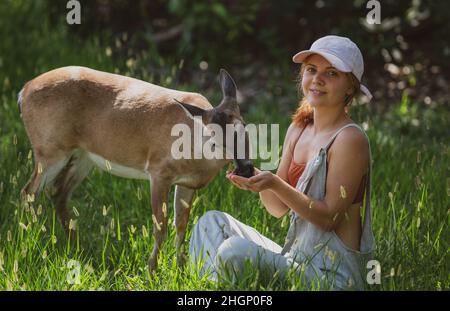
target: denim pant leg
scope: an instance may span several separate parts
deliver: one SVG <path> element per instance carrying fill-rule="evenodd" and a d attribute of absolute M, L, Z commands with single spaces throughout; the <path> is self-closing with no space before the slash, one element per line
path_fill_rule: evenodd
<path fill-rule="evenodd" d="M 199 219 L 193 230 L 189 248 L 190 255 L 195 264 L 199 262 L 203 263 L 200 272 L 202 276 L 209 271 L 209 278 L 213 280 L 217 280 L 217 273 L 220 269 L 219 265 L 225 261 L 229 263 L 236 261 L 236 266 L 239 266 L 241 261 L 245 260 L 248 256 L 255 259 L 260 256 L 265 257 L 261 262 L 284 269 L 297 264 L 291 259 L 281 255 L 282 247 L 271 240 L 265 237 L 253 228 L 240 222 L 228 214 L 220 211 L 208 211 Z"/>
<path fill-rule="evenodd" d="M 219 247 L 214 265 L 217 272 L 223 276 L 231 277 L 233 282 L 243 274 L 247 264 L 250 264 L 268 277 L 273 277 L 277 273 L 280 278 L 284 278 L 290 269 L 298 269 L 300 265 L 290 257 L 281 255 L 281 247 L 275 251 L 264 247 L 250 240 L 237 236 L 225 240 Z"/>

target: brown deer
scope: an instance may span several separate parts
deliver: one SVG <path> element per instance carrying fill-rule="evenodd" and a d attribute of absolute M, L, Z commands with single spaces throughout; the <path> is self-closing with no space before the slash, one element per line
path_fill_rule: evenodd
<path fill-rule="evenodd" d="M 196 119 L 201 121 L 203 127 L 218 123 L 223 129 L 228 124 L 244 124 L 236 98 L 236 86 L 229 74 L 222 69 L 219 76 L 223 97 L 222 102 L 215 109 L 205 97 L 197 93 L 173 90 L 132 78 L 81 67 L 70 66 L 53 70 L 43 74 L 28 82 L 19 94 L 18 103 L 24 125 L 33 149 L 35 166 L 31 178 L 22 191 L 22 197 L 34 200 L 44 188 L 54 204 L 59 220 L 68 232 L 70 219 L 67 204 L 74 190 L 95 166 L 120 177 L 149 180 L 151 185 L 151 203 L 153 223 L 154 247 L 148 263 L 150 271 L 156 271 L 159 252 L 167 235 L 167 205 L 170 188 L 175 185 L 174 210 L 176 233 L 177 263 L 182 266 L 185 260 L 184 242 L 187 223 L 195 190 L 207 185 L 226 163 L 231 161 L 229 157 L 214 159 L 174 159 L 171 153 L 171 145 L 178 138 L 171 135 L 171 130 L 175 124 L 186 124 L 192 129 Z M 238 159 L 233 151 L 237 175 L 253 176 L 253 167 L 248 155 L 248 135 L 245 141 L 246 146 L 245 157 Z M 225 150 L 230 147 L 225 140 L 215 142 Z"/>

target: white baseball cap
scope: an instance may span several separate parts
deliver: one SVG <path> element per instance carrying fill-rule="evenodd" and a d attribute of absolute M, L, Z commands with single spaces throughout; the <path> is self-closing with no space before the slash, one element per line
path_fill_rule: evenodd
<path fill-rule="evenodd" d="M 334 35 L 330 35 L 318 39 L 312 44 L 310 49 L 302 51 L 293 56 L 293 61 L 296 63 L 301 63 L 309 56 L 313 54 L 321 55 L 337 69 L 343 72 L 352 72 L 360 83 L 364 70 L 364 64 L 363 57 L 360 50 L 355 43 L 348 38 Z M 367 96 L 370 101 L 372 95 L 366 86 L 361 84 L 360 87 L 361 91 Z"/>

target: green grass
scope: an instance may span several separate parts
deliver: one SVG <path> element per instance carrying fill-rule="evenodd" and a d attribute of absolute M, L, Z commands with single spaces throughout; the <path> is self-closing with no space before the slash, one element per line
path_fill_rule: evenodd
<path fill-rule="evenodd" d="M 198 276 L 194 266 L 180 271 L 175 264 L 175 229 L 171 224 L 167 241 L 162 251 L 158 274 L 150 276 L 145 268 L 153 245 L 149 188 L 148 182 L 122 179 L 95 170 L 76 191 L 69 206 L 77 223 L 77 243 L 69 244 L 55 214 L 53 206 L 45 196 L 27 207 L 19 203 L 19 192 L 28 179 L 33 167 L 30 147 L 17 111 L 14 97 L 3 96 L 1 105 L 0 162 L 0 289 L 53 290 L 57 289 L 152 290 L 271 289 L 303 289 L 295 278 L 290 278 L 285 282 L 269 282 L 253 271 L 237 285 L 226 283 L 215 284 Z M 373 226 L 378 248 L 375 257 L 382 265 L 382 285 L 373 285 L 370 289 L 395 290 L 420 289 L 448 289 L 450 284 L 448 252 L 449 192 L 448 177 L 449 147 L 444 141 L 444 136 L 428 137 L 427 122 L 434 127 L 444 126 L 448 113 L 444 111 L 430 114 L 433 119 L 422 119 L 423 129 L 411 128 L 411 132 L 405 132 L 401 124 L 387 123 L 389 118 L 377 116 L 370 117 L 365 109 L 355 108 L 355 120 L 366 113 L 367 131 L 371 141 L 374 160 L 373 191 Z M 275 220 L 262 208 L 257 195 L 239 190 L 226 181 L 223 170 L 209 186 L 199 191 L 192 211 L 187 234 L 188 239 L 193 225 L 205 211 L 215 209 L 225 211 L 281 244 L 288 226 L 287 217 Z M 80 284 L 69 284 L 68 279 L 78 268 L 80 272 Z M 285 132 L 288 116 L 275 116 L 273 122 L 280 122 Z M 393 118 L 402 111 L 400 105 L 393 108 L 388 114 Z M 247 118 L 254 122 L 266 122 L 257 115 Z M 169 210 L 169 225 L 173 220 L 173 211 Z M 77 261 L 78 265 L 70 266 L 71 260 Z M 436 128 L 437 135 L 442 131 Z"/>
<path fill-rule="evenodd" d="M 237 285 L 224 282 L 218 284 L 199 278 L 196 267 L 179 270 L 175 263 L 175 228 L 170 225 L 168 239 L 162 250 L 157 274 L 151 276 L 147 271 L 147 261 L 153 246 L 150 198 L 148 182 L 122 179 L 95 170 L 75 192 L 69 206 L 77 223 L 77 242 L 70 245 L 56 217 L 53 206 L 44 195 L 27 207 L 19 202 L 19 192 L 32 172 L 32 157 L 29 143 L 17 110 L 16 95 L 25 81 L 40 73 L 56 67 L 71 64 L 84 65 L 133 76 L 166 86 L 201 91 L 196 85 L 177 85 L 178 64 L 166 64 L 161 60 L 151 58 L 169 73 L 157 79 L 145 68 L 150 56 L 146 54 L 134 56 L 134 61 L 127 64 L 126 59 L 113 59 L 105 52 L 109 49 L 94 38 L 81 43 L 59 28 L 53 30 L 44 20 L 23 19 L 21 23 L 24 35 L 9 41 L 14 30 L 9 25 L 22 15 L 20 5 L 6 12 L 0 8 L 0 32 L 6 40 L 0 49 L 0 289 L 24 290 L 150 290 L 275 289 L 302 290 L 302 286 L 295 277 L 289 277 L 286 281 L 268 280 L 251 268 Z M 424 108 L 416 103 L 410 103 L 406 95 L 400 103 L 394 103 L 388 112 L 376 115 L 364 106 L 353 107 L 352 116 L 355 121 L 366 126 L 371 143 L 374 163 L 372 196 L 373 226 L 377 247 L 375 257 L 381 264 L 381 284 L 370 286 L 374 290 L 433 290 L 450 289 L 449 243 L 450 197 L 448 128 L 449 112 L 438 105 Z M 189 239 L 193 225 L 204 212 L 215 209 L 227 212 L 282 245 L 289 223 L 287 217 L 275 219 L 262 208 L 257 195 L 232 187 L 222 171 L 208 186 L 197 193 L 189 223 L 187 235 Z M 275 104 L 278 99 L 262 97 L 253 99 L 245 118 L 248 123 L 279 123 L 282 139 L 289 123 L 289 113 L 282 113 Z M 216 103 L 221 96 L 216 88 L 205 92 Z M 71 279 L 78 269 L 80 273 L 79 284 L 72 284 Z M 172 197 L 169 212 L 169 224 L 173 222 Z M 295 91 L 292 97 L 291 111 L 295 108 Z M 293 83 L 285 89 L 295 88 Z"/>

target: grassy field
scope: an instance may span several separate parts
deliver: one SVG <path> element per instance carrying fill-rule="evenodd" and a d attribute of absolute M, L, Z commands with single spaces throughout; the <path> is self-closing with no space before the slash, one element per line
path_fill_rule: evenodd
<path fill-rule="evenodd" d="M 145 267 L 153 245 L 149 187 L 148 182 L 122 179 L 95 170 L 76 191 L 70 205 L 73 216 L 77 223 L 77 244 L 69 244 L 55 216 L 53 207 L 45 195 L 28 207 L 20 204 L 18 194 L 32 172 L 32 158 L 29 144 L 19 117 L 14 97 L 3 95 L 1 105 L 0 172 L 0 289 L 48 290 L 63 289 L 86 289 L 125 290 L 129 289 L 154 290 L 243 289 L 302 289 L 293 277 L 284 283 L 270 283 L 253 273 L 235 288 L 228 284 L 215 284 L 199 278 L 193 266 L 181 271 L 175 266 L 174 227 L 170 227 L 168 241 L 163 248 L 159 274 L 150 276 Z M 363 121 L 371 140 L 374 163 L 373 188 L 373 225 L 378 247 L 375 258 L 382 264 L 382 281 L 380 285 L 372 285 L 373 289 L 394 290 L 417 289 L 448 289 L 450 285 L 448 251 L 449 243 L 449 195 L 448 176 L 449 148 L 445 141 L 444 121 L 449 119 L 447 111 L 420 116 L 421 127 L 415 127 L 397 120 L 415 120 L 405 101 L 383 116 L 366 116 Z M 287 229 L 287 217 L 275 219 L 262 209 L 257 195 L 233 188 L 221 172 L 208 187 L 199 191 L 195 200 L 187 235 L 189 238 L 192 226 L 205 211 L 215 209 L 226 211 L 281 244 Z M 285 132 L 288 116 L 279 116 L 278 121 Z M 78 269 L 80 273 L 79 284 L 70 284 Z M 355 114 L 364 115 L 366 109 L 355 109 Z M 265 116 L 253 115 L 253 123 Z M 173 211 L 170 211 L 169 222 L 173 221 Z M 427 131 L 426 126 L 436 127 Z"/>
<path fill-rule="evenodd" d="M 68 38 L 64 31 L 50 31 L 44 23 L 38 30 L 29 32 L 17 41 L 5 41 L 0 48 L 0 241 L 0 290 L 209 290 L 213 289 L 298 290 L 304 289 L 294 277 L 282 282 L 268 280 L 251 270 L 241 282 L 234 286 L 226 282 L 218 284 L 199 278 L 196 267 L 179 270 L 175 263 L 175 228 L 170 226 L 168 239 L 162 251 L 158 273 L 150 276 L 147 270 L 147 261 L 153 245 L 149 186 L 148 182 L 122 179 L 95 170 L 75 192 L 70 205 L 76 225 L 77 244 L 70 244 L 56 218 L 53 206 L 44 195 L 28 207 L 19 202 L 19 192 L 31 174 L 33 161 L 29 143 L 17 110 L 16 95 L 25 80 L 55 67 L 72 64 L 84 65 L 129 75 L 167 86 L 200 91 L 196 85 L 176 85 L 176 78 L 179 64 L 159 64 L 169 73 L 157 79 L 145 69 L 146 54 L 132 60 L 111 58 L 110 50 L 97 40 L 78 42 Z M 370 138 L 373 156 L 373 226 L 377 244 L 376 258 L 381 264 L 381 284 L 368 288 L 375 290 L 445 290 L 450 288 L 449 232 L 450 208 L 450 196 L 448 128 L 449 112 L 437 104 L 424 108 L 405 97 L 401 102 L 393 103 L 388 111 L 380 115 L 370 112 L 364 104 L 352 108 L 352 118 L 365 127 Z M 288 218 L 274 219 L 263 209 L 256 194 L 244 192 L 230 185 L 222 171 L 211 184 L 197 193 L 186 237 L 191 235 L 192 226 L 205 211 L 216 209 L 227 212 L 279 243 L 283 243 L 288 224 Z M 270 100 L 256 97 L 245 117 L 248 123 L 280 123 L 281 141 L 289 123 L 289 113 L 280 113 L 275 99 Z M 206 92 L 208 98 L 219 99 L 220 95 L 218 89 Z M 1 35 L 11 32 L 5 21 L 0 30 Z M 173 210 L 169 209 L 169 224 L 173 222 Z M 45 44 L 37 39 L 46 34 Z M 295 92 L 290 107 L 295 108 Z M 16 49 L 16 45 L 29 48 Z M 285 87 L 295 88 L 294 84 Z"/>

